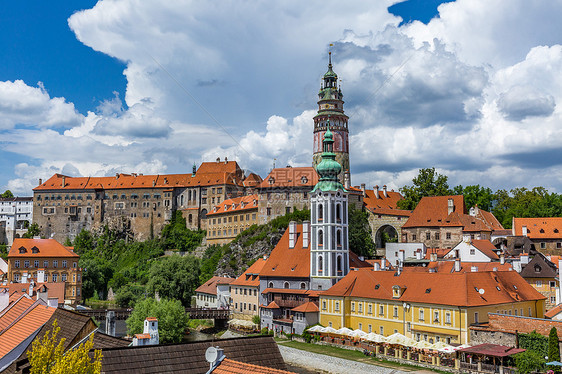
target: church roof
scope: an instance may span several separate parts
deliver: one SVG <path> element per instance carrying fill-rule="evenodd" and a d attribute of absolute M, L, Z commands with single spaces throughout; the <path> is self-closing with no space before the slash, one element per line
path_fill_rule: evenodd
<path fill-rule="evenodd" d="M 271 277 L 309 278 L 310 274 L 310 241 L 308 247 L 303 247 L 303 225 L 298 223 L 296 230 L 297 239 L 294 248 L 289 248 L 289 229 L 287 229 L 276 246 L 271 253 L 260 273 L 260 277 L 266 276 Z"/>

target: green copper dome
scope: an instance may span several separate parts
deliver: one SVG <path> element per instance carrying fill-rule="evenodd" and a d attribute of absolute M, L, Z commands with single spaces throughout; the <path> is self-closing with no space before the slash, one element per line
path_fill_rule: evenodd
<path fill-rule="evenodd" d="M 343 185 L 339 182 L 338 177 L 339 173 L 342 171 L 342 167 L 335 159 L 336 155 L 333 151 L 333 135 L 330 129 L 329 122 L 328 123 L 327 130 L 325 134 L 324 133 L 323 146 L 322 161 L 317 165 L 316 170 L 320 176 L 320 180 L 313 189 L 313 192 L 318 190 L 323 191 L 335 191 L 339 189 L 345 191 Z"/>

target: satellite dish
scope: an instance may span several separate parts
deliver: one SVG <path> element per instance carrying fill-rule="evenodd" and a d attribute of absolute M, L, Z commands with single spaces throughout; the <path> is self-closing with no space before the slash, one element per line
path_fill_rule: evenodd
<path fill-rule="evenodd" d="M 205 355 L 206 361 L 210 363 L 214 363 L 216 360 L 218 356 L 218 352 L 216 347 L 210 346 L 206 351 Z"/>
<path fill-rule="evenodd" d="M 480 295 L 482 295 L 486 292 L 485 291 L 484 289 L 479 289 L 479 291 L 478 291 Z"/>

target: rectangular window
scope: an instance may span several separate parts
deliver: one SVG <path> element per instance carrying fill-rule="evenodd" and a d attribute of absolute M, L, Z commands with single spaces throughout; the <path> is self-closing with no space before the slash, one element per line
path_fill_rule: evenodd
<path fill-rule="evenodd" d="M 359 323 L 358 325 L 358 329 L 361 330 L 362 330 L 362 323 Z"/>
<path fill-rule="evenodd" d="M 337 300 L 335 303 L 335 311 L 339 311 L 339 303 Z"/>
<path fill-rule="evenodd" d="M 439 233 L 435 233 L 435 238 L 436 240 L 440 240 L 440 234 Z"/>
<path fill-rule="evenodd" d="M 545 242 L 541 242 L 540 244 L 540 248 L 542 249 L 546 249 L 546 243 Z"/>
<path fill-rule="evenodd" d="M 34 262 L 34 266 L 35 268 L 39 268 L 39 262 L 40 264 L 39 260 L 35 260 Z"/>
<path fill-rule="evenodd" d="M 417 235 L 415 234 L 412 235 L 412 240 L 415 242 L 417 239 Z"/>
<path fill-rule="evenodd" d="M 424 321 L 424 311 L 425 310 L 421 309 L 419 311 L 419 321 Z"/>
<path fill-rule="evenodd" d="M 368 333 L 371 333 L 372 331 L 372 326 L 370 323 L 368 326 Z"/>
<path fill-rule="evenodd" d="M 62 262 L 62 267 L 65 268 L 67 267 L 67 262 L 68 261 L 64 260 Z"/>
<path fill-rule="evenodd" d="M 542 281 L 541 280 L 537 280 L 536 282 L 536 286 L 538 287 L 542 287 Z"/>
<path fill-rule="evenodd" d="M 25 260 L 24 263 L 24 268 L 29 268 L 30 262 L 29 260 Z"/>
<path fill-rule="evenodd" d="M 549 284 L 550 288 L 555 288 L 556 286 L 556 282 L 554 281 L 549 281 Z"/>
<path fill-rule="evenodd" d="M 379 315 L 383 316 L 384 314 L 384 307 L 385 306 L 381 305 L 379 307 Z"/>
<path fill-rule="evenodd" d="M 361 301 L 358 305 L 358 309 L 359 313 L 362 313 L 362 308 L 363 310 L 362 306 L 363 304 Z"/>
<path fill-rule="evenodd" d="M 437 322 L 438 324 L 439 320 L 439 311 L 434 311 L 434 322 Z"/>
<path fill-rule="evenodd" d="M 353 301 L 351 304 L 351 311 L 354 312 L 355 312 L 355 304 Z"/>
<path fill-rule="evenodd" d="M 393 317 L 396 317 L 394 318 L 398 317 L 398 308 L 399 307 L 395 306 L 393 308 Z"/>
<path fill-rule="evenodd" d="M 550 299 L 551 304 L 555 304 L 556 302 L 556 298 L 555 296 L 551 296 Z"/>
<path fill-rule="evenodd" d="M 19 268 L 20 266 L 20 262 L 19 260 L 15 260 L 14 265 L 15 268 Z"/>
<path fill-rule="evenodd" d="M 380 335 L 384 335 L 384 327 L 382 326 L 380 326 Z"/>
<path fill-rule="evenodd" d="M 451 239 L 451 234 L 452 233 L 448 232 L 446 234 L 446 239 Z"/>
<path fill-rule="evenodd" d="M 372 314 L 372 304 L 369 304 L 368 307 L 368 314 Z"/>
<path fill-rule="evenodd" d="M 430 240 L 431 239 L 431 235 L 428 231 L 426 234 L 426 240 Z"/>
<path fill-rule="evenodd" d="M 325 310 L 326 310 L 326 301 L 323 301 L 322 304 L 322 309 Z"/>
<path fill-rule="evenodd" d="M 43 266 L 44 268 L 48 268 L 49 266 L 49 262 L 48 260 L 44 260 L 43 262 Z"/>
<path fill-rule="evenodd" d="M 58 261 L 57 260 L 53 260 L 53 267 L 56 268 L 58 267 Z"/>
<path fill-rule="evenodd" d="M 407 331 L 410 332 L 411 332 L 411 322 L 407 322 L 406 327 L 407 327 Z"/>
<path fill-rule="evenodd" d="M 447 324 L 451 324 L 451 315 L 448 311 L 445 315 L 445 323 Z"/>
<path fill-rule="evenodd" d="M 479 315 L 478 317 L 478 312 L 475 312 L 474 315 L 474 322 L 477 323 L 478 323 L 479 320 L 478 319 Z M 510 313 L 508 314 L 511 314 L 511 310 Z"/>

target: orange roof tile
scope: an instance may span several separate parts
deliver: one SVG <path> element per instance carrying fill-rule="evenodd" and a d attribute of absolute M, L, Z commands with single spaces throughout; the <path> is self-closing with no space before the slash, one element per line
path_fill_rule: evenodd
<path fill-rule="evenodd" d="M 57 257 L 78 259 L 79 255 L 65 247 L 54 239 L 36 239 L 16 238 L 13 242 L 12 246 L 8 255 L 8 258 L 29 257 Z"/>
<path fill-rule="evenodd" d="M 49 320 L 56 309 L 35 303 L 34 307 L 28 309 L 16 320 L 10 325 L 2 331 L 0 333 L 0 357 L 4 356 L 24 341 L 32 334 L 39 329 Z"/>
<path fill-rule="evenodd" d="M 365 196 L 363 200 L 365 207 L 375 214 L 402 216 L 409 217 L 413 211 L 398 209 L 397 202 L 403 198 L 399 192 L 387 191 L 387 196 L 384 195 L 384 191 L 378 191 L 378 197 L 374 190 L 365 190 Z"/>
<path fill-rule="evenodd" d="M 259 186 L 260 188 L 291 187 L 309 187 L 311 188 L 315 186 L 319 179 L 316 170 L 312 167 L 288 167 L 284 168 L 276 168 L 272 170 Z"/>
<path fill-rule="evenodd" d="M 260 258 L 253 263 L 246 271 L 232 282 L 229 284 L 239 286 L 259 287 L 259 274 L 266 262 L 263 258 Z"/>
<path fill-rule="evenodd" d="M 42 283 L 34 283 L 34 292 L 35 292 L 44 285 L 47 289 L 47 294 L 49 299 L 53 298 L 57 298 L 59 304 L 63 304 L 65 297 L 65 282 L 46 282 Z M 9 290 L 11 295 L 18 297 L 24 294 L 28 294 L 29 290 L 29 283 L 11 283 L 6 286 Z"/>
<path fill-rule="evenodd" d="M 135 334 L 135 337 L 138 339 L 150 339 L 150 334 L 146 334 L 142 333 L 144 334 Z"/>
<path fill-rule="evenodd" d="M 270 309 L 279 309 L 279 307 L 277 303 L 274 302 L 276 301 L 272 301 L 266 306 L 265 307 L 265 308 Z"/>
<path fill-rule="evenodd" d="M 550 309 L 544 314 L 545 318 L 552 318 L 562 312 L 562 304 L 559 304 L 554 307 Z"/>
<path fill-rule="evenodd" d="M 403 267 L 403 271 L 408 272 L 433 272 L 450 273 L 454 272 L 454 267 L 455 261 L 431 261 L 425 266 L 407 266 Z M 461 268 L 460 272 L 471 272 L 473 267 L 477 267 L 477 271 L 513 271 L 512 264 L 506 263 L 502 265 L 498 262 L 461 262 Z"/>
<path fill-rule="evenodd" d="M 318 312 L 319 310 L 318 306 L 313 302 L 308 302 L 303 304 L 302 304 L 292 309 L 292 311 L 296 312 L 309 313 L 314 312 Z"/>
<path fill-rule="evenodd" d="M 515 236 L 523 236 L 522 227 L 527 226 L 527 237 L 534 239 L 562 239 L 562 217 L 546 217 L 544 218 L 513 218 L 513 228 Z"/>
<path fill-rule="evenodd" d="M 349 250 L 349 257 L 350 267 L 353 268 L 359 268 L 370 267 L 373 265 L 370 263 L 366 260 L 361 260 L 359 256 L 353 252 Z"/>
<path fill-rule="evenodd" d="M 35 300 L 23 295 L 19 295 L 17 299 L 10 303 L 7 308 L 3 310 L 0 314 L 0 331 L 4 330 L 7 327 L 16 319 L 21 315 L 35 303 Z"/>
<path fill-rule="evenodd" d="M 257 187 L 262 183 L 263 179 L 258 175 L 254 173 L 250 173 L 243 181 L 244 187 Z"/>
<path fill-rule="evenodd" d="M 244 196 L 226 200 L 221 203 L 213 208 L 207 215 L 218 215 L 227 213 L 240 212 L 249 210 L 254 209 L 258 209 L 258 203 L 259 197 L 256 193 L 255 195 Z"/>
<path fill-rule="evenodd" d="M 209 294 L 213 295 L 217 295 L 217 284 L 225 283 L 228 284 L 232 281 L 234 281 L 234 278 L 222 277 L 217 276 L 213 276 L 212 278 L 200 286 L 195 290 L 196 292 Z"/>
<path fill-rule="evenodd" d="M 320 294 L 327 296 L 348 296 L 366 298 L 415 302 L 443 305 L 466 306 L 477 306 L 492 305 L 525 301 L 542 300 L 546 298 L 530 285 L 515 271 L 489 272 L 439 273 L 404 272 L 396 277 L 394 271 L 376 271 L 369 269 L 359 269 L 351 272 L 328 290 Z M 393 288 L 396 284 L 405 289 L 399 299 L 393 298 Z M 482 294 L 477 290 L 484 290 Z"/>
<path fill-rule="evenodd" d="M 479 250 L 485 255 L 491 259 L 499 259 L 498 255 L 496 254 L 497 248 L 488 240 L 479 240 L 475 239 L 471 241 L 473 246 L 477 248 Z"/>
<path fill-rule="evenodd" d="M 297 237 L 296 243 L 294 248 L 289 248 L 289 229 L 287 229 L 276 246 L 271 253 L 260 273 L 260 277 L 265 276 L 288 277 L 306 278 L 310 276 L 310 242 L 308 247 L 303 248 L 303 239 L 302 237 L 303 225 L 299 224 L 296 229 Z"/>
<path fill-rule="evenodd" d="M 218 366 L 211 372 L 218 374 L 291 374 L 295 374 L 293 372 L 262 366 L 231 360 L 225 357 Z"/>

